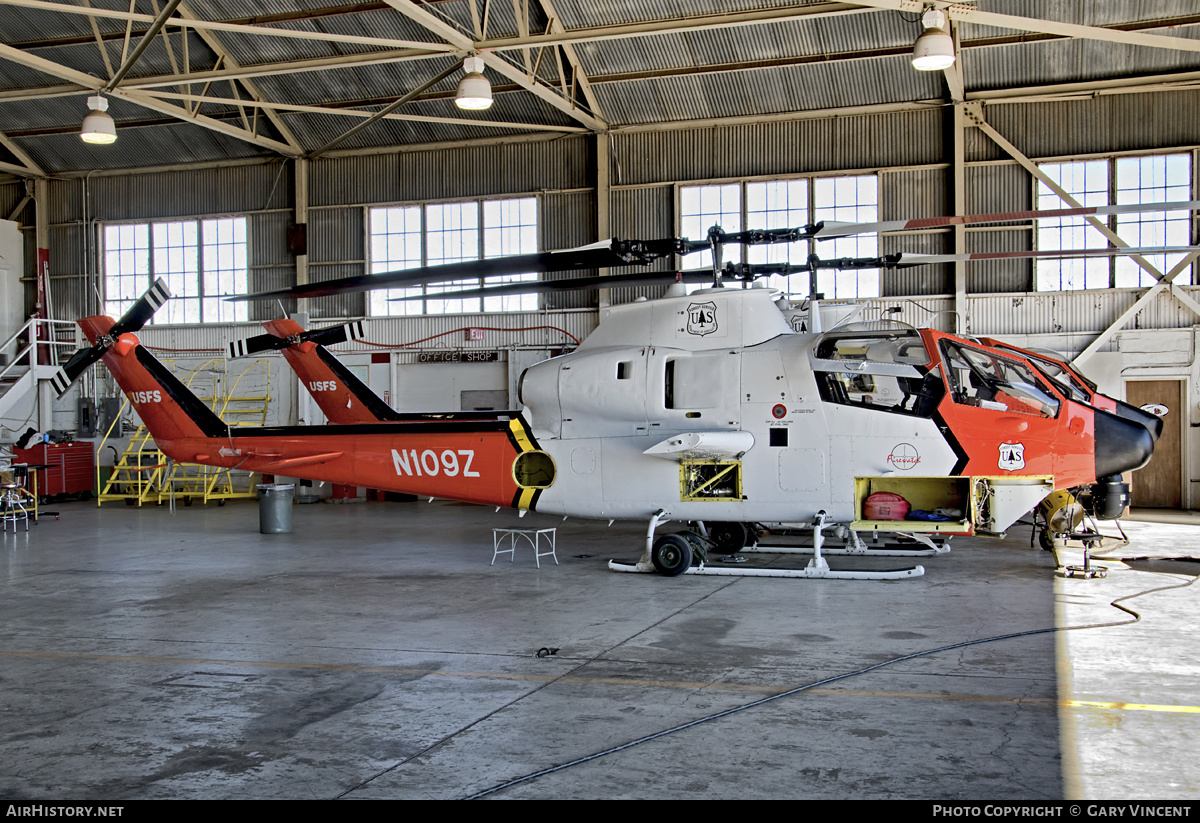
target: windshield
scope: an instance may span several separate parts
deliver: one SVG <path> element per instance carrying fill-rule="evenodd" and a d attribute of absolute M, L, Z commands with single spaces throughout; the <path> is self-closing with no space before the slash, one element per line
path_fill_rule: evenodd
<path fill-rule="evenodd" d="M 949 375 L 953 401 L 960 404 L 1002 411 L 1046 417 L 1057 417 L 1060 405 L 1058 399 L 1040 382 L 1034 371 L 1024 364 L 995 354 L 945 340 L 942 344 Z"/>

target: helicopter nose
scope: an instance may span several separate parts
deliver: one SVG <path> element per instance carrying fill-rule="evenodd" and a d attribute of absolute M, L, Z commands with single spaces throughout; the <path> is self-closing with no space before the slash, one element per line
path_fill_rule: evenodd
<path fill-rule="evenodd" d="M 1115 413 L 1121 419 L 1141 424 L 1149 430 L 1154 441 L 1158 440 L 1164 427 L 1163 418 L 1121 401 L 1117 401 Z"/>
<path fill-rule="evenodd" d="M 1155 439 L 1148 427 L 1140 422 L 1135 422 L 1104 411 L 1095 410 L 1095 465 L 1097 478 L 1110 476 L 1141 468 L 1147 464 L 1152 457 Z"/>

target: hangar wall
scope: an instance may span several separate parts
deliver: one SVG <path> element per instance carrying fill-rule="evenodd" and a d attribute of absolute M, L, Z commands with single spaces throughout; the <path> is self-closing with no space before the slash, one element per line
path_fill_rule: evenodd
<path fill-rule="evenodd" d="M 945 108 L 922 109 L 687 129 L 641 127 L 613 133 L 610 138 L 611 234 L 621 237 L 666 236 L 675 232 L 675 184 L 795 175 L 879 172 L 881 219 L 952 212 Z M 542 198 L 541 247 L 564 248 L 597 240 L 596 211 L 595 137 L 570 136 L 524 142 L 344 156 L 309 163 L 309 267 L 313 281 L 361 273 L 366 259 L 364 208 L 375 205 L 474 197 L 535 194 Z M 295 260 L 286 247 L 286 227 L 294 219 L 295 189 L 291 162 L 243 160 L 208 167 L 127 173 L 101 172 L 50 181 L 51 272 L 56 316 L 69 317 L 96 310 L 96 224 L 112 221 L 246 214 L 251 220 L 252 288 L 263 289 L 294 283 Z M 1038 161 L 1102 154 L 1196 150 L 1200 91 L 1172 91 L 1039 103 L 985 105 L 986 119 L 1020 149 Z M 966 129 L 965 195 L 968 213 L 1030 209 L 1034 187 L 1029 175 L 976 128 Z M 980 295 L 1032 291 L 1028 261 L 997 261 L 972 265 L 967 292 Z M 885 282 L 885 294 L 895 296 L 945 295 L 954 292 L 950 268 L 895 271 Z M 1029 228 L 968 230 L 968 250 L 982 251 L 1031 247 Z M 314 319 L 362 316 L 366 308 L 361 295 L 315 299 L 309 310 Z M 912 235 L 885 236 L 881 251 L 930 250 L 928 238 Z M 0 184 L 0 213 L 17 206 L 25 192 L 22 181 Z M 550 308 L 594 307 L 595 294 L 556 298 Z M 988 316 L 986 302 L 978 307 L 977 331 L 989 330 L 1011 315 Z M 34 205 L 29 203 L 18 218 L 30 232 Z M 648 291 L 614 290 L 614 303 Z M 1095 326 L 1091 295 L 1079 299 Z M 1070 312 L 1076 295 L 1067 295 L 1057 308 Z"/>
<path fill-rule="evenodd" d="M 315 281 L 363 273 L 366 259 L 366 209 L 373 205 L 500 195 L 537 195 L 540 199 L 540 247 L 548 249 L 575 246 L 598 239 L 596 139 L 608 139 L 610 234 L 620 237 L 660 237 L 677 233 L 676 192 L 678 184 L 795 175 L 878 172 L 880 179 L 880 219 L 952 212 L 954 175 L 947 108 L 914 106 L 876 110 L 684 128 L 650 124 L 615 132 L 606 138 L 571 136 L 506 143 L 340 156 L 309 163 L 309 276 Z M 55 317 L 76 317 L 96 311 L 101 274 L 96 245 L 97 227 L 106 221 L 243 214 L 250 218 L 252 290 L 293 284 L 297 265 L 285 242 L 287 226 L 296 219 L 293 163 L 245 159 L 209 166 L 126 173 L 101 172 L 49 181 L 52 310 Z M 1035 161 L 1184 150 L 1197 157 L 1200 90 L 1098 95 L 1083 99 L 1029 102 L 985 101 L 982 110 L 989 124 Z M 971 334 L 1004 336 L 1077 354 L 1134 304 L 1143 289 L 1050 293 L 1032 291 L 1032 265 L 1021 260 L 972 264 L 966 281 L 965 324 Z M 553 351 L 574 337 L 586 336 L 595 321 L 596 292 L 549 297 L 532 317 L 487 316 L 487 324 L 506 329 L 473 344 L 455 337 L 455 331 L 481 322 L 465 316 L 389 318 L 372 322 L 368 338 L 387 347 L 424 339 L 423 347 Z M 1031 176 L 979 129 L 967 128 L 963 173 L 967 212 L 1030 209 L 1035 189 Z M 956 307 L 952 269 L 893 272 L 876 304 L 901 308 L 901 319 L 950 329 Z M 255 332 L 255 325 L 145 329 L 145 341 L 180 355 L 214 355 L 231 338 Z M 1164 338 L 1191 334 L 1198 318 L 1166 289 L 1126 324 L 1132 331 L 1161 330 Z M 1033 232 L 1022 227 L 969 229 L 965 239 L 969 251 L 1031 248 Z M 26 191 L 23 180 L 0 183 L 0 217 L 8 213 L 23 224 L 28 262 L 34 260 L 33 202 L 19 208 Z M 310 300 L 309 315 L 318 324 L 366 314 L 362 294 Z M 1106 374 L 1125 375 L 1144 367 L 1132 353 L 1123 353 L 1118 332 L 1091 356 Z M 881 252 L 951 249 L 950 232 L 932 237 L 912 234 L 883 237 Z M 1186 383 L 1189 410 L 1198 409 L 1194 358 L 1173 368 Z M 622 303 L 657 289 L 613 289 L 607 299 Z M 1192 464 L 1200 467 L 1200 447 L 1188 430 L 1187 448 Z M 255 306 L 252 318 L 277 316 L 278 305 Z M 1175 290 L 1189 296 L 1199 290 L 1188 285 Z"/>

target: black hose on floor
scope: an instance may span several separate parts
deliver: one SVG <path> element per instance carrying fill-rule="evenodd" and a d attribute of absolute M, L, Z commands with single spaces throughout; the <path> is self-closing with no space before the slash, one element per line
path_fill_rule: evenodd
<path fill-rule="evenodd" d="M 1111 601 L 1110 605 L 1132 616 L 1131 620 L 1107 623 L 1037 629 L 968 641 L 912 653 L 863 668 L 817 681 L 657 732 L 587 756 L 510 780 L 464 798 L 470 800 L 477 799 L 528 781 L 613 754 L 676 732 L 725 717 L 814 688 L 865 674 L 896 663 L 981 644 L 1055 632 L 1112 627 L 1137 623 L 1141 618 L 1140 614 L 1121 604 L 1125 601 L 1152 593 L 1190 586 L 1198 579 L 1193 577 L 1180 584 L 1154 588 L 1121 597 Z M 1163 572 L 1149 572 L 1173 577 Z"/>

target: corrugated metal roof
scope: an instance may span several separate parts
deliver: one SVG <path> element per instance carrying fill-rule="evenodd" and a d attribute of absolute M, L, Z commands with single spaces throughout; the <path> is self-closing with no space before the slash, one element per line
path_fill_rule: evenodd
<path fill-rule="evenodd" d="M 915 72 L 906 55 L 921 26 L 915 14 L 791 0 L 652 0 L 638 3 L 596 3 L 589 0 L 555 0 L 554 8 L 566 30 L 678 22 L 678 30 L 646 35 L 582 40 L 573 46 L 608 127 L 774 116 L 946 98 L 942 74 Z M 445 56 L 362 65 L 339 65 L 338 58 L 396 51 L 368 42 L 342 42 L 339 36 L 442 44 L 435 30 L 383 3 L 333 5 L 312 0 L 196 0 L 188 9 L 202 20 L 314 33 L 312 40 L 227 31 L 188 34 L 188 67 L 192 73 L 239 67 L 278 73 L 251 78 L 264 100 L 303 105 L 393 100 L 459 59 Z M 70 87 L 67 77 L 22 64 L 20 59 L 0 59 L 0 131 L 52 173 L 238 158 L 270 152 L 235 137 L 198 133 L 196 125 L 114 99 L 111 111 L 125 140 L 101 150 L 70 151 L 54 145 L 79 127 L 83 96 L 6 102 L 4 92 Z M 1021 34 L 1019 30 L 962 25 L 962 63 L 968 91 L 1200 69 L 1200 53 Z M 1022 17 L 1131 28 L 1179 37 L 1200 38 L 1200 12 L 1194 0 L 1092 0 L 1086 3 L 1038 0 L 977 0 L 980 10 Z M 0 20 L 0 42 L 17 45 L 29 55 L 102 80 L 109 75 L 86 15 L 6 6 Z M 475 125 L 406 122 L 377 123 L 341 148 L 360 149 L 505 137 L 513 133 Z M 579 120 L 489 67 L 484 72 L 498 89 L 494 107 L 479 117 L 539 125 L 580 125 Z M 488 3 L 487 42 L 548 31 L 549 22 L 540 3 L 530 3 L 529 20 L 518 23 L 515 3 Z M 179 28 L 170 26 L 169 42 L 159 35 L 128 73 L 127 81 L 172 74 L 183 58 Z M 353 120 L 319 114 L 281 113 L 305 151 L 312 151 L 353 125 Z M 553 45 L 494 51 L 515 66 L 524 66 L 527 54 L 544 86 L 558 81 L 561 55 Z M 465 0 L 420 3 L 415 9 L 474 40 L 473 5 Z M 459 114 L 447 97 L 460 77 L 456 73 L 404 111 L 442 116 Z M 125 25 L 123 20 L 98 18 L 111 65 L 119 62 Z M 223 80 L 191 87 L 221 97 L 250 95 L 240 82 Z M 167 140 L 157 124 L 148 130 L 129 126 L 167 119 L 178 137 Z M 331 60 L 331 68 L 298 70 L 296 61 Z M 769 22 L 746 21 L 746 12 L 783 12 Z M 150 0 L 135 0 L 135 12 L 153 16 L 156 7 Z M 230 109 L 208 103 L 201 113 L 230 117 Z M 258 131 L 275 137 L 275 129 L 260 116 Z M 137 41 L 148 24 L 138 20 L 132 27 Z M 104 4 L 123 13 L 125 2 Z"/>
<path fill-rule="evenodd" d="M 1060 39 L 1033 44 L 994 46 L 966 50 L 963 56 L 963 72 L 969 90 L 978 90 L 1030 86 L 1039 84 L 1082 81 L 1102 78 L 1163 73 L 1171 71 L 1200 68 L 1200 53 L 1152 48 L 1093 40 Z M 1200 38 L 1200 25 L 1177 30 Z"/>

